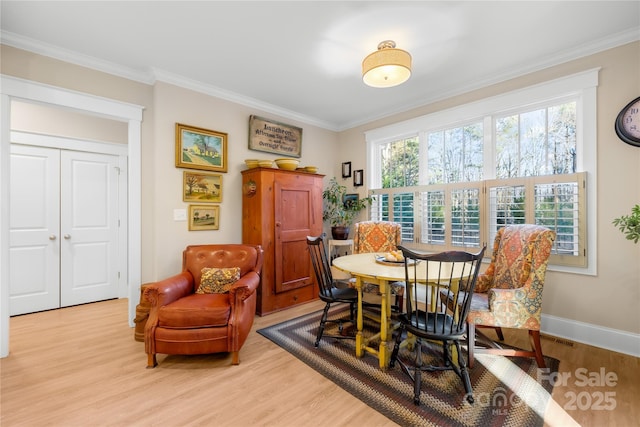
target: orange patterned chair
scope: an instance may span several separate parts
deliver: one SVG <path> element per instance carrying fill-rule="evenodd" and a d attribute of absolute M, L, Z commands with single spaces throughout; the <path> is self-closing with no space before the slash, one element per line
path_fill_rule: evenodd
<path fill-rule="evenodd" d="M 383 253 L 397 250 L 397 246 L 401 243 L 401 224 L 387 221 L 362 221 L 354 225 L 354 253 Z M 404 295 L 404 284 L 401 282 L 395 282 L 391 284 L 391 292 L 396 298 L 396 306 L 401 309 Z M 378 285 L 366 283 L 362 286 L 364 292 L 379 294 Z"/>
<path fill-rule="evenodd" d="M 486 271 L 479 276 L 467 319 L 468 329 L 468 339 L 469 367 L 473 367 L 474 353 L 487 353 L 517 356 L 535 357 L 539 368 L 545 367 L 540 341 L 540 326 L 543 288 L 548 260 L 556 234 L 547 228 L 536 225 L 525 224 L 508 226 L 500 229 L 496 235 L 491 262 Z M 499 339 L 503 340 L 502 327 L 528 330 L 532 351 L 504 349 L 475 329 L 479 327 L 490 327 L 495 329 Z M 490 348 L 479 348 L 474 346 L 482 341 Z"/>

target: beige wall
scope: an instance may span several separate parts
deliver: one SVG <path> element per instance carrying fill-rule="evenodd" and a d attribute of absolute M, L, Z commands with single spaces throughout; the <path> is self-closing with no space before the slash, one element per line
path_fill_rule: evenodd
<path fill-rule="evenodd" d="M 59 136 L 83 140 L 126 144 L 128 139 L 128 127 L 127 123 L 79 113 L 74 111 L 26 102 L 13 101 L 11 107 L 11 126 L 12 130 Z"/>
<path fill-rule="evenodd" d="M 352 161 L 352 170 L 364 168 L 366 176 L 364 131 L 540 82 L 601 66 L 598 94 L 598 182 L 589 184 L 598 186 L 597 231 L 598 235 L 598 276 L 588 276 L 549 272 L 544 297 L 544 314 L 640 334 L 640 311 L 636 308 L 640 297 L 640 246 L 627 241 L 611 224 L 611 219 L 628 212 L 633 204 L 640 203 L 640 149 L 622 143 L 613 132 L 613 122 L 619 110 L 629 101 L 640 94 L 640 42 L 628 45 L 429 105 L 339 133 L 333 132 L 163 83 L 150 86 L 8 47 L 2 46 L 2 73 L 145 106 L 142 130 L 142 280 L 148 281 L 164 277 L 179 270 L 180 254 L 185 245 L 215 242 L 241 242 L 241 172 L 244 158 L 274 158 L 278 156 L 247 150 L 248 116 L 254 113 L 304 128 L 301 164 L 319 166 L 319 173 L 339 177 L 341 161 Z M 173 210 L 188 208 L 181 198 L 182 170 L 175 168 L 175 148 L 174 125 L 176 121 L 228 133 L 229 169 L 223 178 L 220 231 L 188 232 L 186 222 L 173 222 Z M 350 180 L 344 180 L 350 191 L 354 190 Z M 367 190 L 360 187 L 361 195 Z"/>
<path fill-rule="evenodd" d="M 337 135 L 332 132 L 292 120 L 163 83 L 157 83 L 154 88 L 155 117 L 152 161 L 154 165 L 153 183 L 149 187 L 154 189 L 153 208 L 155 249 L 156 277 L 162 277 L 180 270 L 181 250 L 188 244 L 219 243 L 241 243 L 241 203 L 241 171 L 245 169 L 244 158 L 273 159 L 283 156 L 248 149 L 248 128 L 249 116 L 254 114 L 303 128 L 301 165 L 316 165 L 319 169 L 318 173 L 330 175 L 334 161 L 333 154 L 337 149 Z M 186 222 L 173 222 L 173 210 L 188 207 L 182 200 L 181 190 L 184 170 L 175 168 L 175 126 L 176 122 L 228 133 L 228 172 L 223 175 L 223 188 L 221 208 L 220 230 L 188 232 Z"/>
<path fill-rule="evenodd" d="M 522 77 L 380 120 L 340 133 L 341 158 L 352 160 L 354 169 L 364 168 L 366 155 L 364 133 L 369 130 L 524 87 L 601 66 L 599 75 L 597 125 L 597 182 L 588 184 L 597 186 L 597 268 L 597 276 L 576 275 L 550 271 L 547 275 L 543 304 L 543 314 L 636 333 L 640 333 L 640 311 L 637 306 L 640 301 L 640 245 L 627 240 L 611 223 L 614 218 L 630 212 L 632 206 L 640 202 L 640 149 L 624 143 L 616 136 L 613 124 L 620 109 L 640 94 L 640 43 L 636 42 Z"/>

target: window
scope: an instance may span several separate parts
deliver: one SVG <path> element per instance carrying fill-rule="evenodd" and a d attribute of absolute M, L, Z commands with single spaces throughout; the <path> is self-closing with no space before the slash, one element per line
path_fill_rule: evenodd
<path fill-rule="evenodd" d="M 557 234 L 550 262 L 570 271 L 595 272 L 594 263 L 589 263 L 588 247 L 595 247 L 595 237 L 590 237 L 587 212 L 595 206 L 587 203 L 594 191 L 587 197 L 587 173 L 578 170 L 595 171 L 595 128 L 587 119 L 595 116 L 595 87 L 597 83 L 597 69 L 587 72 L 519 91 L 368 132 L 368 164 L 371 171 L 369 187 L 374 200 L 370 213 L 371 219 L 396 221 L 402 224 L 403 241 L 422 249 L 435 251 L 478 248 L 485 243 L 490 247 L 499 228 L 509 224 L 534 223 L 552 228 Z"/>

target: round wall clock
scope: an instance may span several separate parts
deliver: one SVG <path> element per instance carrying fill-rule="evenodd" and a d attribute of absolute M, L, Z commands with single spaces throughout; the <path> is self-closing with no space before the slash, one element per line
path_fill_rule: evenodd
<path fill-rule="evenodd" d="M 616 119 L 615 124 L 615 130 L 619 138 L 623 141 L 633 146 L 640 147 L 640 96 L 632 101 L 621 110 Z"/>

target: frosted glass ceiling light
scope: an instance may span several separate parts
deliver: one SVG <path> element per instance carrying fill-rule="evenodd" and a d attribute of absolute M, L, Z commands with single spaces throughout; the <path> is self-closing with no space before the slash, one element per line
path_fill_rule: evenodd
<path fill-rule="evenodd" d="M 379 88 L 392 87 L 403 83 L 408 80 L 411 74 L 411 55 L 407 52 L 403 50 L 395 48 L 395 41 L 388 40 L 380 43 L 376 52 L 372 53 L 365 58 L 362 63 L 362 73 L 364 83 L 370 86 Z"/>

